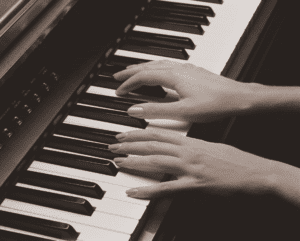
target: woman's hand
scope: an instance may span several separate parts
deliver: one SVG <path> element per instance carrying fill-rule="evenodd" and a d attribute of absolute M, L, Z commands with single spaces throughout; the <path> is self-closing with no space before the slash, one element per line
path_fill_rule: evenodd
<path fill-rule="evenodd" d="M 195 66 L 191 64 L 180 64 L 175 62 L 165 61 L 154 61 L 148 63 L 130 66 L 125 70 L 114 75 L 116 80 L 125 81 L 116 91 L 116 95 L 123 95 L 143 85 L 151 85 L 149 86 L 159 85 L 176 91 L 180 97 L 179 101 L 168 103 L 148 103 L 135 105 L 128 110 L 129 115 L 140 118 L 149 119 L 169 119 L 182 120 L 192 122 L 206 122 L 225 117 L 232 116 L 243 113 L 249 109 L 251 105 L 250 99 L 253 98 L 253 94 L 252 85 L 239 82 L 214 74 L 200 67 Z"/>
<path fill-rule="evenodd" d="M 211 143 L 163 131 L 156 132 L 147 130 L 133 131 L 117 135 L 117 137 L 122 143 L 108 146 L 110 150 L 116 153 L 139 155 L 139 157 L 117 158 L 114 159 L 117 165 L 121 167 L 149 172 L 162 172 L 172 174 L 178 179 L 146 187 L 140 187 L 127 191 L 128 196 L 139 198 L 151 198 L 173 194 L 186 191 L 191 192 L 208 192 L 223 195 L 228 195 L 237 192 L 247 192 L 256 193 L 269 191 L 272 187 L 272 182 L 279 164 L 280 163 L 253 155 L 227 145 Z"/>

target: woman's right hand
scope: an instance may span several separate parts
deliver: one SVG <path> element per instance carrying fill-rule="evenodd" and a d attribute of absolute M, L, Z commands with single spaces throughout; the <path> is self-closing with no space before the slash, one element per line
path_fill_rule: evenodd
<path fill-rule="evenodd" d="M 128 110 L 128 114 L 134 117 L 149 119 L 170 119 L 187 121 L 192 122 L 207 122 L 230 116 L 238 115 L 248 110 L 251 106 L 253 96 L 252 85 L 235 81 L 222 76 L 217 75 L 209 71 L 191 64 L 180 64 L 176 62 L 164 61 L 153 61 L 148 63 L 130 66 L 129 68 L 114 75 L 115 79 L 121 81 L 125 81 L 116 91 L 116 95 L 124 95 L 144 85 L 152 86 L 159 85 L 176 91 L 179 96 L 179 100 L 174 102 L 164 103 L 152 103 L 138 104 L 133 106 Z"/>

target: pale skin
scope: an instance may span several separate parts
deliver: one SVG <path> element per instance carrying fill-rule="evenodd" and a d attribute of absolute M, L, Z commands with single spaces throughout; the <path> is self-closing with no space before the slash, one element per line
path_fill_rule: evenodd
<path fill-rule="evenodd" d="M 116 153 L 139 155 L 141 157 L 115 158 L 114 162 L 120 167 L 152 172 L 161 172 L 173 174 L 177 180 L 162 183 L 151 186 L 134 188 L 127 191 L 127 195 L 132 197 L 149 199 L 184 192 L 206 192 L 221 195 L 230 195 L 236 192 L 251 194 L 271 193 L 300 208 L 300 170 L 287 164 L 263 158 L 240 150 L 228 145 L 217 143 L 212 143 L 167 132 L 157 132 L 145 130 L 121 133 L 117 137 L 121 144 L 109 145 L 110 150 Z M 125 70 L 114 75 L 117 80 L 125 81 L 115 93 L 119 95 L 126 94 L 142 85 L 160 85 L 175 90 L 179 97 L 177 101 L 171 103 L 151 104 L 139 104 L 128 110 L 129 115 L 141 118 L 159 118 L 181 120 L 193 122 L 206 122 L 230 116 L 250 114 L 260 111 L 283 110 L 300 111 L 300 87 L 273 87 L 250 83 L 241 83 L 212 73 L 202 68 L 189 64 L 184 65 L 167 61 L 154 61 L 144 64 L 131 66 Z M 143 112 L 138 112 L 142 108 Z"/>

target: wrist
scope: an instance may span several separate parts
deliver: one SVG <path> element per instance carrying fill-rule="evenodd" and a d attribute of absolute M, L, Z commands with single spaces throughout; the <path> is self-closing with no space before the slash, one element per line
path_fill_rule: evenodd
<path fill-rule="evenodd" d="M 278 168 L 274 177 L 272 184 L 272 193 L 274 194 L 281 199 L 296 206 L 300 208 L 300 169 L 296 167 L 283 163 L 279 163 Z"/>
<path fill-rule="evenodd" d="M 251 114 L 257 112 L 262 109 L 263 109 L 264 105 L 266 105 L 266 89 L 269 87 L 256 83 L 243 83 L 243 90 L 245 90 L 241 92 L 242 96 L 240 98 L 241 100 L 239 104 L 240 104 L 240 113 L 243 114 Z"/>
<path fill-rule="evenodd" d="M 300 109 L 300 87 L 290 87 L 272 86 L 268 86 L 260 84 L 254 83 L 247 83 L 246 86 L 247 91 L 244 92 L 244 107 L 243 109 L 244 113 L 254 113 L 263 111 L 280 110 L 278 111 L 291 110 L 295 110 Z"/>
<path fill-rule="evenodd" d="M 249 193 L 253 195 L 270 194 L 274 195 L 273 194 L 277 193 L 278 187 L 279 186 L 280 186 L 279 182 L 279 178 L 278 171 L 281 167 L 280 168 L 281 163 L 276 161 L 271 160 L 262 158 L 262 159 L 258 161 L 266 164 L 260 166 L 257 172 L 255 171 L 250 175 L 250 179 L 246 185 L 246 186 L 245 190 Z"/>

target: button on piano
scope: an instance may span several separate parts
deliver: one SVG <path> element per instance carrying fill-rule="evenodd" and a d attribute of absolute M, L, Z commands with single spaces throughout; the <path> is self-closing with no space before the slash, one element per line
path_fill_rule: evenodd
<path fill-rule="evenodd" d="M 132 187 L 151 185 L 171 178 L 163 174 L 151 174 L 120 170 L 112 161 L 118 154 L 111 153 L 107 148 L 109 144 L 118 143 L 115 137 L 118 133 L 139 129 L 159 129 L 214 141 L 220 141 L 228 128 L 228 120 L 217 123 L 202 125 L 169 120 L 143 120 L 128 116 L 126 110 L 136 103 L 176 101 L 177 94 L 160 86 L 143 86 L 124 98 L 116 96 L 115 91 L 121 83 L 115 80 L 112 75 L 129 65 L 164 59 L 199 65 L 215 73 L 242 81 L 250 81 L 246 77 L 249 72 L 253 73 L 253 61 L 259 52 L 267 53 L 260 48 L 268 35 L 275 36 L 271 31 L 277 16 L 279 0 L 209 0 L 203 1 L 181 0 L 112 0 L 108 1 L 58 0 L 18 0 L 12 1 L 0 1 L 0 54 L 0 215 L 0 240 L 58 240 L 153 241 L 167 236 L 163 230 L 165 218 L 173 200 L 167 198 L 153 201 L 134 199 L 126 196 L 125 191 Z"/>

